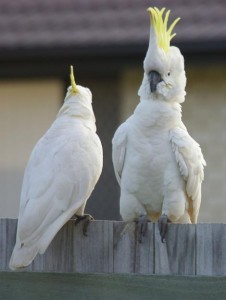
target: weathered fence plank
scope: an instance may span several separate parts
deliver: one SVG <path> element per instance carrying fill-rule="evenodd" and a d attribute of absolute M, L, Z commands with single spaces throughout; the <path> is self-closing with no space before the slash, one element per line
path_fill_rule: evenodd
<path fill-rule="evenodd" d="M 135 266 L 135 273 L 144 274 L 153 274 L 154 272 L 154 230 L 155 224 L 153 223 L 148 223 L 148 226 L 147 231 L 145 237 L 143 237 L 142 242 L 143 243 L 139 243 L 136 238 L 136 247 Z"/>
<path fill-rule="evenodd" d="M 136 270 L 134 270 L 135 266 L 134 262 L 135 258 L 135 243 L 136 245 L 135 236 L 135 223 L 129 223 L 129 224 L 122 222 L 114 222 L 114 231 L 113 244 L 114 266 L 114 272 L 117 273 L 132 273 Z"/>
<path fill-rule="evenodd" d="M 161 241 L 157 224 L 156 223 L 155 230 L 155 274 L 163 274 L 168 275 L 172 274 L 183 275 L 195 275 L 195 238 L 196 234 L 195 229 L 195 225 L 175 224 L 169 224 L 168 228 L 168 232 L 166 238 L 166 240 L 163 244 Z"/>
<path fill-rule="evenodd" d="M 16 236 L 17 220 L 13 219 L 0 219 L 0 270 L 8 271 L 9 269 L 8 263 L 11 256 L 12 250 L 14 246 L 16 238 Z"/>
<path fill-rule="evenodd" d="M 141 243 L 138 242 L 137 237 L 136 224 L 113 221 L 92 221 L 88 228 L 88 237 L 83 236 L 82 231 L 82 223 L 74 227 L 74 221 L 69 221 L 60 231 L 56 236 L 44 255 L 38 255 L 30 266 L 25 270 L 40 272 L 69 272 L 92 273 L 129 273 L 171 275 L 226 275 L 226 224 L 199 224 L 195 225 L 185 224 L 169 224 L 169 227 L 165 243 L 161 243 L 157 224 L 149 223 L 147 232 Z M 0 219 L 0 271 L 9 271 L 8 265 L 15 241 L 16 235 L 16 220 L 4 219 Z"/>
<path fill-rule="evenodd" d="M 89 236 L 85 237 L 82 232 L 82 221 L 78 226 L 74 226 L 73 243 L 74 246 L 73 251 L 73 256 L 74 260 L 73 267 L 73 271 L 78 272 L 91 272 L 106 273 L 113 272 L 113 221 L 94 221 L 89 225 L 87 233 Z M 70 223 L 74 223 L 71 220 Z"/>
<path fill-rule="evenodd" d="M 197 224 L 197 261 L 196 265 L 198 275 L 226 275 L 226 224 Z"/>
<path fill-rule="evenodd" d="M 50 245 L 47 249 L 44 255 L 38 255 L 33 262 L 31 268 L 34 271 L 58 272 L 56 271 L 64 272 L 73 272 L 73 255 L 72 257 L 73 249 L 73 235 L 74 227 L 72 222 L 68 222 L 58 233 Z"/>

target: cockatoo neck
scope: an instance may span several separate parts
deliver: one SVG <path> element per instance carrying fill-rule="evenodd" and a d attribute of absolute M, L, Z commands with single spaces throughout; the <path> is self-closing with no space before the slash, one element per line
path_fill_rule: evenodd
<path fill-rule="evenodd" d="M 61 108 L 57 116 L 57 118 L 64 117 L 75 118 L 85 121 L 86 125 L 90 124 L 96 130 L 95 122 L 96 122 L 91 102 L 87 101 L 83 99 L 76 99 L 72 97 L 71 99 L 67 99 Z"/>
<path fill-rule="evenodd" d="M 134 116 L 137 121 L 141 126 L 146 127 L 160 127 L 164 129 L 169 129 L 179 125 L 181 122 L 181 105 L 178 103 L 170 103 L 163 101 L 157 101 L 149 99 L 141 98 L 141 100 L 134 112 Z"/>

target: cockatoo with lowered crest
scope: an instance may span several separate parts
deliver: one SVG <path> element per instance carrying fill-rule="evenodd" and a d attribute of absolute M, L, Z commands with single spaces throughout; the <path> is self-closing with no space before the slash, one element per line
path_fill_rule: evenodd
<path fill-rule="evenodd" d="M 143 80 L 139 90 L 140 102 L 133 113 L 117 130 L 113 138 L 113 163 L 116 176 L 121 189 L 120 202 L 120 212 L 124 221 L 138 221 L 138 237 L 140 242 L 146 230 L 147 221 L 158 221 L 161 239 L 163 243 L 167 230 L 167 222 L 180 223 L 196 223 L 199 211 L 201 199 L 201 185 L 204 178 L 204 170 L 205 162 L 199 145 L 188 133 L 186 128 L 181 119 L 181 104 L 185 99 L 186 78 L 184 68 L 184 60 L 178 48 L 170 45 L 170 40 L 176 35 L 171 33 L 179 18 L 175 20 L 168 30 L 167 26 L 170 10 L 165 13 L 165 9 L 148 8 L 151 22 L 149 46 L 143 65 L 144 69 Z"/>
<path fill-rule="evenodd" d="M 55 121 L 49 129 L 36 145 L 32 152 L 27 166 L 25 172 L 22 189 L 18 221 L 16 243 L 9 263 L 11 270 L 19 270 L 29 265 L 38 253 L 43 254 L 53 239 L 56 234 L 67 221 L 76 213 L 77 220 L 85 218 L 84 211 L 87 199 L 89 198 L 98 180 L 102 170 L 103 159 L 102 146 L 96 132 L 95 118 L 92 107 L 92 95 L 89 89 L 75 84 L 73 70 L 71 66 L 71 85 L 68 89 L 63 106 L 60 110 Z"/>

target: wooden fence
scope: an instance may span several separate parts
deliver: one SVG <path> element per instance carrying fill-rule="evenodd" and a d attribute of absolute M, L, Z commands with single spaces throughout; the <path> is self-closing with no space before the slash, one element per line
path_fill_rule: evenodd
<path fill-rule="evenodd" d="M 44 255 L 38 255 L 26 271 L 45 272 L 112 273 L 125 273 L 171 275 L 207 275 L 214 276 L 218 275 L 222 276 L 226 275 L 226 224 L 202 224 L 192 225 L 170 224 L 165 243 L 161 243 L 157 226 L 152 223 L 149 224 L 147 233 L 141 244 L 137 241 L 136 234 L 136 227 L 135 223 L 127 224 L 123 222 L 111 221 L 92 221 L 88 229 L 88 237 L 83 237 L 81 225 L 75 227 L 73 221 L 69 221 L 56 236 Z M 9 271 L 8 264 L 11 253 L 15 242 L 16 230 L 16 220 L 8 219 L 0 219 L 0 271 Z"/>

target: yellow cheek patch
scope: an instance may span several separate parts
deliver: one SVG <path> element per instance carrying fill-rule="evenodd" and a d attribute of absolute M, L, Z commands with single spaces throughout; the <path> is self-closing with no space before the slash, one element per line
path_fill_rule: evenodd
<path fill-rule="evenodd" d="M 175 33 L 172 34 L 173 29 L 180 19 L 180 17 L 173 21 L 173 22 L 167 30 L 168 21 L 170 13 L 169 9 L 166 13 L 164 18 L 163 15 L 165 8 L 162 8 L 160 11 L 158 8 L 154 7 L 155 8 L 150 7 L 146 10 L 149 12 L 150 16 L 151 25 L 155 30 L 155 34 L 156 32 L 158 46 L 163 49 L 166 53 L 169 51 L 171 39 L 177 34 Z"/>

